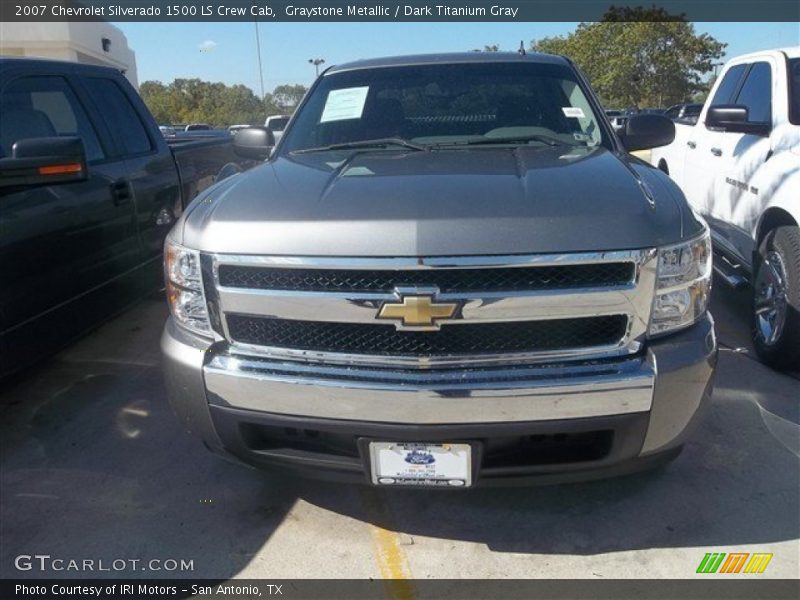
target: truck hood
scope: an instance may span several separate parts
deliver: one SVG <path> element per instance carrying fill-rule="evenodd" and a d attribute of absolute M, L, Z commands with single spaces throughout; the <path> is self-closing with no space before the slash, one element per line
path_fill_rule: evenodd
<path fill-rule="evenodd" d="M 683 235 L 682 216 L 685 200 L 663 180 L 662 174 L 644 163 L 630 163 L 604 148 L 529 147 L 507 148 L 482 148 L 411 151 L 320 152 L 277 157 L 268 163 L 214 186 L 190 206 L 173 235 L 188 247 L 210 252 L 248 254 L 325 256 L 431 256 L 600 251 L 650 247 L 679 241 Z"/>

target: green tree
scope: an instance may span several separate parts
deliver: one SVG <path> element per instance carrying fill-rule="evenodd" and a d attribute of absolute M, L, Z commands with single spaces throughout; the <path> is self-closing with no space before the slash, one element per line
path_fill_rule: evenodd
<path fill-rule="evenodd" d="M 302 99 L 307 90 L 307 88 L 301 84 L 284 84 L 276 87 L 272 93 L 266 95 L 265 104 L 269 107 L 274 108 L 273 114 L 282 113 L 286 113 L 291 114 Z"/>
<path fill-rule="evenodd" d="M 184 79 L 180 78 L 167 85 L 157 81 L 146 81 L 140 85 L 140 94 L 155 118 L 160 123 L 181 123 L 202 122 L 217 126 L 224 126 L 241 123 L 258 124 L 263 123 L 266 114 L 265 105 L 249 88 L 243 85 L 228 86 L 222 83 L 212 83 L 197 79 Z"/>
<path fill-rule="evenodd" d="M 501 47 L 497 44 L 493 44 L 491 45 L 484 45 L 483 49 L 478 48 L 471 50 L 474 52 L 499 52 Z"/>
<path fill-rule="evenodd" d="M 580 24 L 573 33 L 530 42 L 534 51 L 562 54 L 572 58 L 587 76 L 604 105 L 609 107 L 648 106 L 664 106 L 689 100 L 706 89 L 702 76 L 712 71 L 714 62 L 720 58 L 727 44 L 720 42 L 708 34 L 697 34 L 693 25 L 680 16 L 673 16 L 660 9 L 611 8 L 601 22 Z"/>

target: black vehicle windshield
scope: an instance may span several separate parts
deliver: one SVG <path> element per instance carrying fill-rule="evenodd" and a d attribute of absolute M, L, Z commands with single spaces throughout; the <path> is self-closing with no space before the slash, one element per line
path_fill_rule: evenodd
<path fill-rule="evenodd" d="M 591 146 L 608 145 L 599 121 L 573 70 L 566 65 L 529 62 L 503 63 L 454 63 L 362 69 L 329 74 L 323 77 L 297 115 L 283 142 L 281 152 L 338 147 L 368 140 L 404 140 L 419 146 L 436 147 L 484 144 L 525 144 Z M 397 145 L 383 145 L 375 148 L 403 148 Z"/>

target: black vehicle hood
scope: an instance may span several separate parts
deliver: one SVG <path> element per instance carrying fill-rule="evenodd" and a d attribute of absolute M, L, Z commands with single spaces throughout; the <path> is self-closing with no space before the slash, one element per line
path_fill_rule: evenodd
<path fill-rule="evenodd" d="M 226 253 L 322 256 L 432 256 L 575 252 L 645 248 L 676 242 L 684 236 L 685 202 L 677 189 L 664 175 L 639 160 L 630 162 L 603 148 L 582 148 L 527 146 L 448 149 L 420 152 L 397 150 L 320 152 L 282 156 L 213 187 L 194 202 L 182 220 L 182 243 L 204 251 Z"/>

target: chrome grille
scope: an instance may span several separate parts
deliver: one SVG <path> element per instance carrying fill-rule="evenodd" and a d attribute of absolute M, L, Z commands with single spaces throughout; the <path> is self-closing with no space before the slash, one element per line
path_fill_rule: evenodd
<path fill-rule="evenodd" d="M 396 258 L 329 258 L 205 255 L 206 294 L 219 340 L 227 342 L 231 353 L 322 363 L 397 368 L 487 366 L 626 355 L 639 352 L 645 337 L 655 282 L 655 249 L 584 254 L 470 257 Z M 396 303 L 409 294 L 431 294 L 437 302 L 457 303 L 458 308 L 453 319 L 441 321 L 439 330 L 411 331 L 375 318 L 384 303 Z"/>

